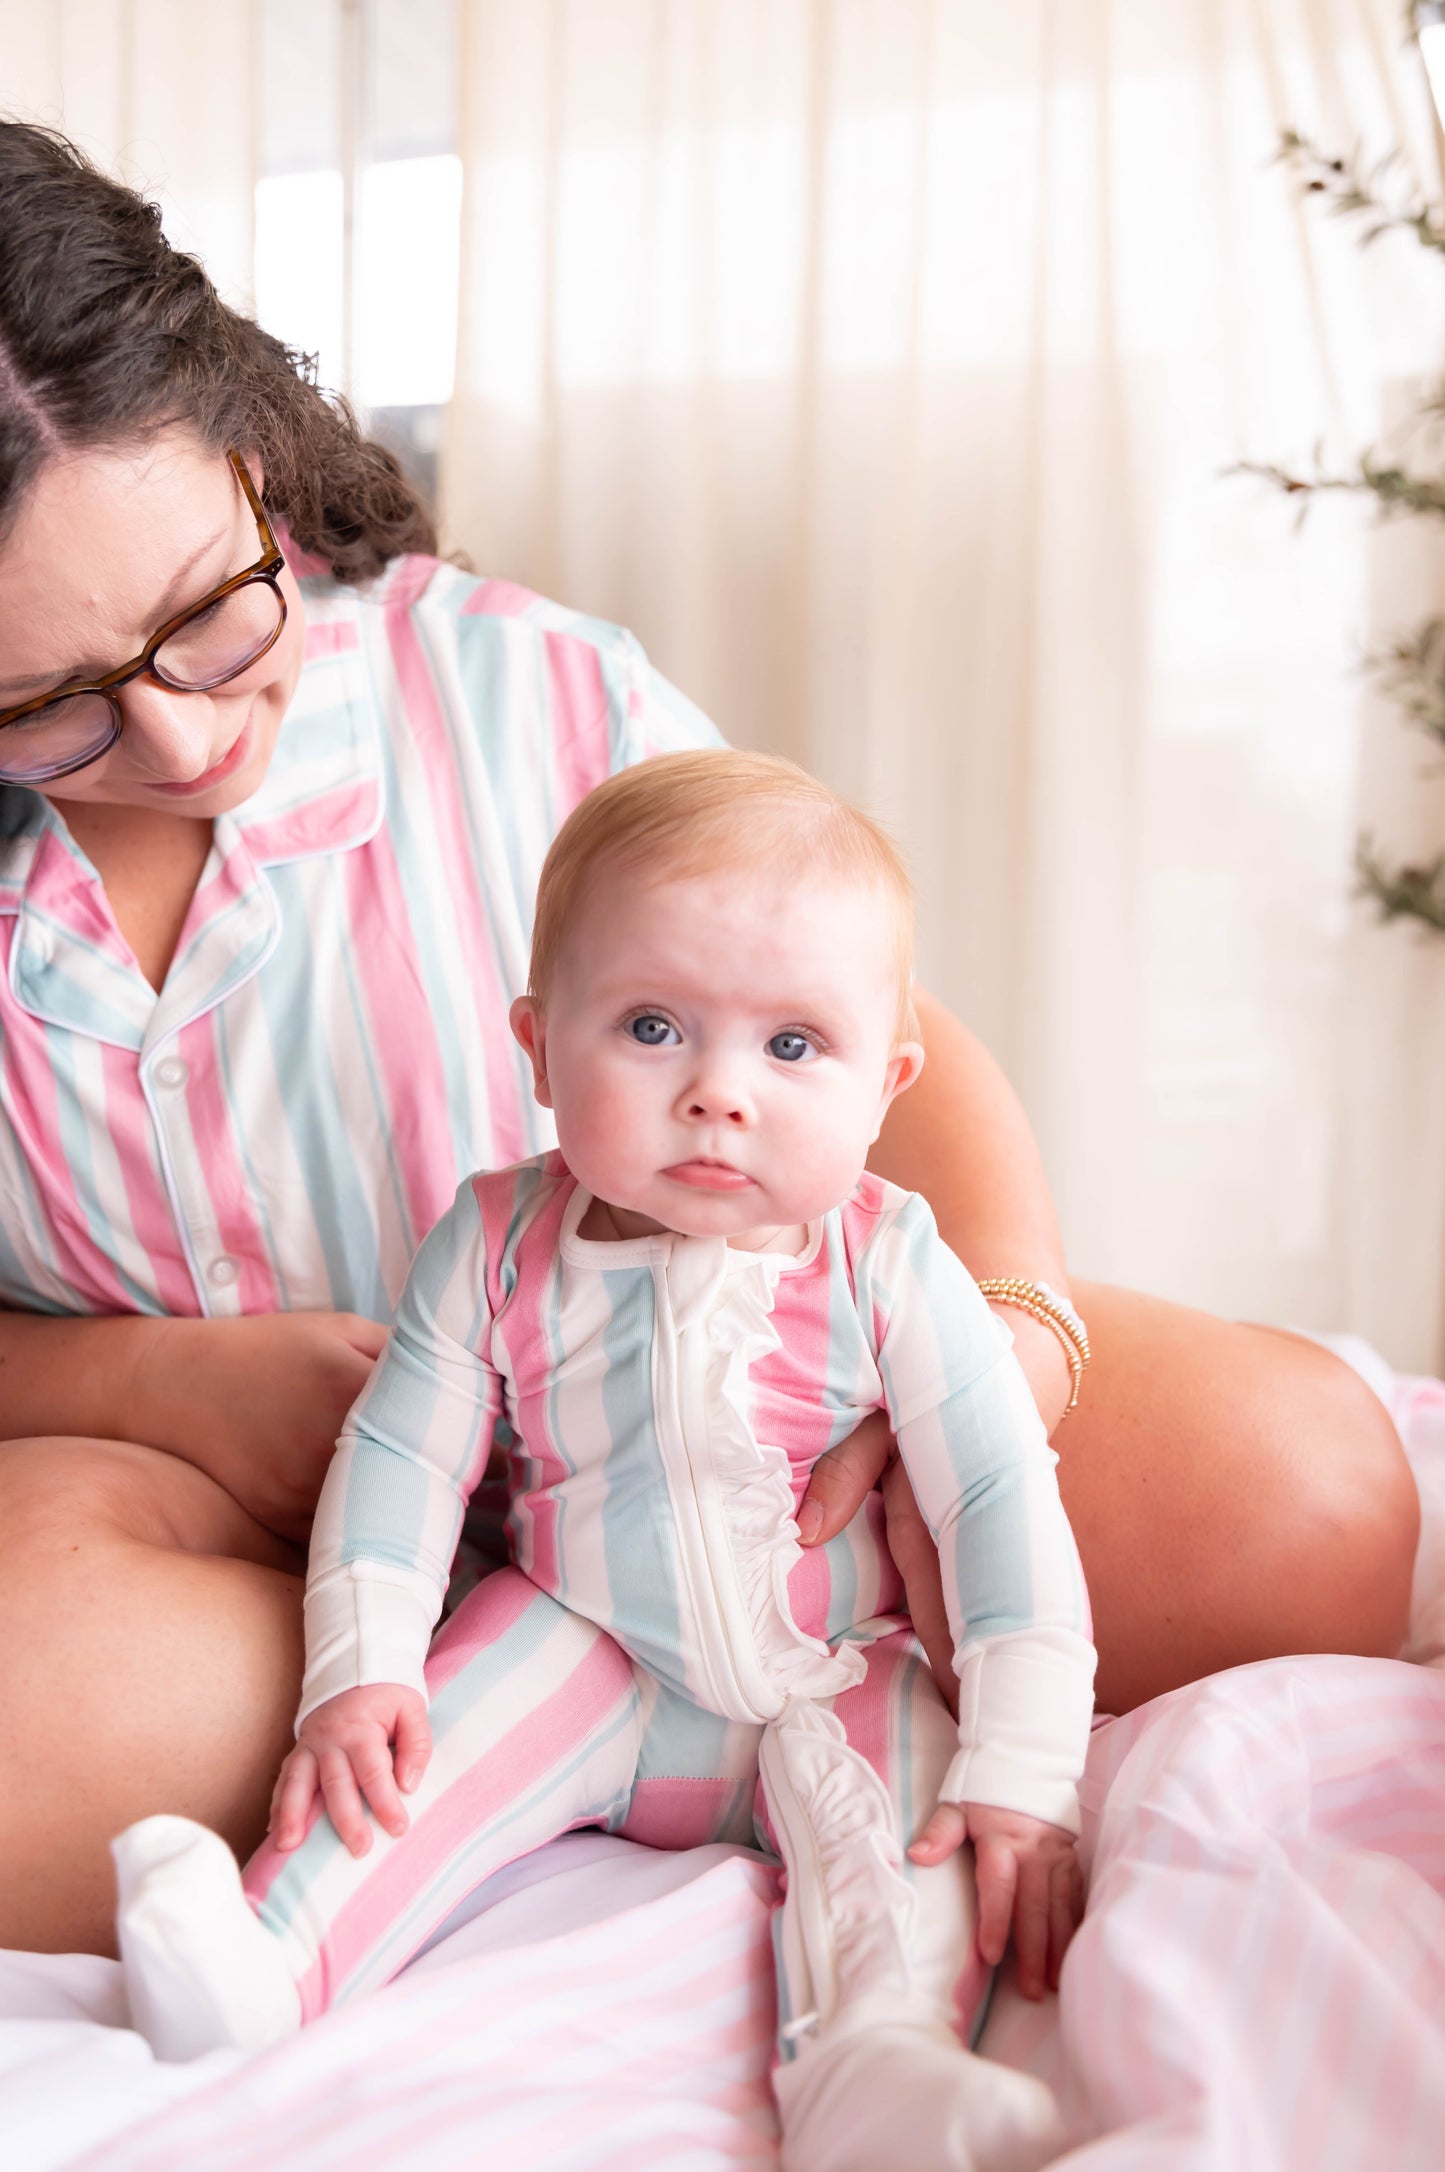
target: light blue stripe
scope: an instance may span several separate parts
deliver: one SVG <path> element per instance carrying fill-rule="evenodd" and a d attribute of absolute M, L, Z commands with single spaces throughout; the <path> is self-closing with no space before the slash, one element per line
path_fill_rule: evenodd
<path fill-rule="evenodd" d="M 658 1441 L 654 1392 L 653 1346 L 658 1327 L 652 1269 L 636 1265 L 602 1271 L 611 1311 L 603 1342 L 607 1365 L 601 1394 L 609 1445 L 603 1476 L 605 1490 L 600 1529 L 615 1620 L 625 1632 L 626 1647 L 663 1680 L 681 1689 L 685 1645 L 676 1582 L 675 1534 L 664 1464 Z"/>
<path fill-rule="evenodd" d="M 64 1315 L 72 1309 L 56 1299 L 38 1293 L 30 1279 L 32 1268 L 10 1240 L 9 1215 L 0 1201 L 0 1279 L 6 1297 L 17 1309 Z M 42 1269 L 63 1284 L 67 1280 L 57 1261 L 50 1217 L 43 1209 L 28 1162 L 16 1143 L 10 1156 L 13 1179 L 22 1192 L 27 1210 L 24 1219 L 27 1228 L 38 1233 L 42 1248 Z M 0 1103 L 3 1103 L 3 1069 L 0 1069 Z M 22 1217 L 14 1217 L 18 1228 Z"/>
<path fill-rule="evenodd" d="M 501 629 L 518 622 L 478 617 L 453 622 L 455 668 L 470 696 L 464 717 L 443 705 L 458 775 L 468 777 L 479 758 L 484 770 L 487 799 L 495 817 L 492 828 L 507 856 L 508 883 L 519 927 L 528 943 L 535 905 L 535 871 L 524 865 L 519 848 L 522 825 L 506 820 L 504 810 L 515 803 L 514 743 L 518 720 L 510 695 L 511 644 Z M 474 794 L 462 793 L 460 804 L 472 865 L 478 871 L 493 983 L 510 1000 L 524 992 L 503 958 L 494 899 L 500 876 L 481 837 Z M 530 1063 L 509 1032 L 505 1042 L 519 1105 L 525 1112 L 534 1108 Z M 552 835 L 558 820 L 551 793 L 552 766 L 542 764 L 546 833 Z M 426 621 L 417 621 L 417 633 L 435 685 L 440 686 L 440 674 Z M 544 670 L 541 715 L 550 717 Z M 458 734 L 468 726 L 465 743 Z"/>
<path fill-rule="evenodd" d="M 373 1375 L 359 1416 L 343 1512 L 342 1565 L 366 1558 L 407 1569 L 436 1567 L 444 1579 L 461 1529 L 460 1481 L 477 1459 L 489 1385 L 485 1368 L 473 1349 L 479 1334 L 476 1289 L 467 1291 L 474 1312 L 471 1344 L 456 1344 L 458 1362 L 464 1348 L 472 1360 L 470 1391 L 456 1378 L 458 1364 L 444 1378 L 433 1359 L 439 1328 L 476 1230 L 477 1207 L 470 1189 L 465 1189 L 419 1250 L 401 1299 L 385 1354 Z M 449 1533 L 437 1529 L 438 1476 L 421 1458 L 423 1443 L 431 1453 L 449 1440 L 453 1447 L 452 1465 L 443 1475 L 452 1492 Z M 429 1560 L 433 1547 L 443 1559 Z"/>
<path fill-rule="evenodd" d="M 321 1010 L 328 992 L 319 981 L 315 942 L 302 907 L 305 888 L 316 883 L 316 870 L 281 866 L 269 871 L 281 914 L 282 938 L 258 978 L 260 1001 L 282 1105 L 297 1165 L 305 1174 L 312 1231 L 325 1264 L 332 1307 L 383 1320 L 389 1318 L 394 1298 L 384 1285 L 375 1208 L 348 1124 Z M 339 908 L 332 924 L 343 925 L 334 866 L 326 884 Z M 387 1140 L 394 1200 L 399 1191 L 399 1174 Z M 354 1000 L 354 969 L 347 980 Z M 235 1102 L 238 1136 L 243 1129 Z"/>
<path fill-rule="evenodd" d="M 250 1202 L 254 1209 L 282 1310 L 291 1310 L 291 1297 L 285 1273 L 282 1253 L 276 1241 L 264 1189 L 259 1181 L 248 1145 L 246 1125 L 234 1119 L 240 1105 L 235 1091 L 232 1070 L 229 1026 L 224 1009 L 218 1007 L 215 1016 L 212 1040 L 226 1104 L 232 1118 L 230 1129 L 238 1160 L 244 1173 Z"/>

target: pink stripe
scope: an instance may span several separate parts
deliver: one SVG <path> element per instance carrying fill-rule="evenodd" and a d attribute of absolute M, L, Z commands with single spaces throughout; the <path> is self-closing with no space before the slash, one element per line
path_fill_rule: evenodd
<path fill-rule="evenodd" d="M 68 1284 L 77 1311 L 129 1313 L 133 1302 L 112 1262 L 94 1243 L 70 1166 L 62 1154 L 56 1079 L 50 1058 L 50 1028 L 18 1011 L 5 997 L 0 997 L 4 1029 L 0 1036 L 0 1071 L 19 1149 L 33 1177 L 41 1213 L 54 1248 L 53 1270 Z"/>
<path fill-rule="evenodd" d="M 505 1312 L 495 1333 L 505 1347 L 508 1373 L 513 1383 L 540 1383 L 531 1391 L 517 1394 L 516 1422 L 535 1476 L 518 1506 L 530 1574 L 545 1591 L 560 1592 L 558 1529 L 560 1510 L 555 1490 L 567 1479 L 571 1469 L 553 1434 L 548 1386 L 558 1353 L 552 1351 L 548 1312 L 554 1299 L 561 1222 L 576 1185 L 558 1156 L 548 1158 L 558 1180 L 552 1196 L 533 1218 L 516 1246 L 517 1288 L 505 1302 Z M 510 1216 L 516 1197 L 514 1177 L 502 1175 L 476 1180 L 477 1197 L 487 1199 L 484 1219 L 490 1231 Z M 501 1229 L 495 1255 L 489 1240 L 487 1255 L 501 1259 L 505 1228 Z M 501 1284 L 497 1284 L 493 1319 L 503 1312 Z"/>
<path fill-rule="evenodd" d="M 182 1250 L 171 1206 L 157 1165 L 151 1121 L 139 1087 L 137 1058 L 109 1044 L 102 1046 L 102 1062 L 109 1127 L 121 1171 L 132 1229 L 148 1260 L 160 1305 L 167 1314 L 178 1317 L 198 1315 L 201 1306 Z"/>
<path fill-rule="evenodd" d="M 975 1942 L 970 1949 L 968 1957 L 954 1985 L 952 1994 L 953 2026 L 965 2046 L 970 2042 L 995 1972 L 983 1960 Z"/>
<path fill-rule="evenodd" d="M 593 644 L 570 635 L 549 632 L 543 640 L 554 721 L 552 737 L 557 790 L 558 824 L 607 773 L 610 759 L 605 730 L 609 704 L 598 651 Z M 599 746 L 598 727 L 604 727 Z"/>
<path fill-rule="evenodd" d="M 827 1548 L 821 1546 L 802 1550 L 787 1579 L 788 1602 L 796 1624 L 805 1633 L 822 1639 L 826 1638 L 832 1595 L 831 1565 Z"/>
<path fill-rule="evenodd" d="M 53 830 L 46 832 L 34 861 L 26 895 L 83 942 L 122 968 L 135 970 L 133 956 L 110 913 L 103 888 Z"/>
<path fill-rule="evenodd" d="M 382 1077 L 389 1141 L 401 1173 L 414 1245 L 434 1225 L 451 1201 L 457 1181 L 450 1132 L 444 1116 L 448 1105 L 445 1072 L 435 1021 L 413 954 L 414 935 L 390 837 L 384 830 L 362 848 L 340 857 L 338 863 L 352 958 L 365 1001 L 372 1057 Z"/>
<path fill-rule="evenodd" d="M 240 1269 L 236 1289 L 241 1311 L 246 1314 L 272 1313 L 281 1309 L 280 1292 L 268 1262 L 261 1225 L 255 1210 L 253 1192 L 236 1150 L 230 1111 L 223 1089 L 213 1041 L 214 1013 L 207 1013 L 181 1030 L 175 1043 L 191 1074 L 187 1092 L 187 1108 L 197 1159 L 202 1170 L 222 1246 Z"/>
<path fill-rule="evenodd" d="M 333 2160 L 356 2171 L 414 2161 L 625 2166 L 654 2158 L 654 2134 L 664 2134 L 675 2158 L 680 2114 L 690 2138 L 719 2160 L 774 2164 L 765 2069 L 771 2024 L 768 1876 L 730 1864 L 682 1890 L 578 1933 L 403 1980 L 378 1997 L 348 2006 L 323 2023 L 102 2146 L 85 2160 L 92 2172 L 190 2172 L 193 2166 L 296 2172 Z M 490 2041 L 478 2015 L 504 2013 L 505 2049 Z M 581 2138 L 577 2151 L 564 2155 L 573 2127 Z"/>
<path fill-rule="evenodd" d="M 271 823 L 247 822 L 244 826 L 245 840 L 255 860 L 273 862 L 338 849 L 341 843 L 362 837 L 375 825 L 380 809 L 380 786 L 375 777 L 364 776 L 285 814 Z"/>
<path fill-rule="evenodd" d="M 829 1378 L 831 1341 L 829 1264 L 826 1246 L 811 1267 L 779 1278 L 771 1318 L 782 1347 L 764 1354 L 749 1370 L 750 1415 L 757 1437 L 784 1448 L 790 1460 L 795 1507 L 801 1500 L 814 1464 L 830 1445 L 834 1416 L 816 1392 L 816 1383 Z"/>
<path fill-rule="evenodd" d="M 307 661 L 338 654 L 357 651 L 360 645 L 359 627 L 353 619 L 322 621 L 308 620 L 306 628 L 305 655 Z"/>
<path fill-rule="evenodd" d="M 507 618 L 523 617 L 540 601 L 535 593 L 507 580 L 494 578 L 481 581 L 471 592 L 462 607 L 461 616 L 483 615 Z"/>
<path fill-rule="evenodd" d="M 462 1602 L 434 1638 L 424 1670 L 429 1696 L 434 1698 L 482 1651 L 502 1638 L 518 1623 L 533 1604 L 546 1599 L 533 1582 L 518 1569 L 503 1567 L 488 1577 Z"/>
<path fill-rule="evenodd" d="M 727 1836 L 739 1790 L 737 1779 L 667 1776 L 641 1781 L 634 1788 L 626 1818 L 620 1830 L 625 1837 L 654 1848 L 671 1851 L 705 1845 Z"/>
<path fill-rule="evenodd" d="M 448 891 L 472 973 L 478 977 L 473 999 L 481 1016 L 497 1023 L 484 1039 L 488 1113 L 492 1129 L 491 1154 L 497 1162 L 519 1159 L 526 1146 L 506 1018 L 511 998 L 522 990 L 502 988 L 496 973 L 493 921 L 464 814 L 464 794 L 458 787 L 458 768 L 468 772 L 472 762 L 459 759 L 453 744 L 451 720 L 445 714 L 413 621 L 407 614 L 410 601 L 403 586 L 388 592 L 386 625 L 411 747 L 425 777 L 435 829 L 445 860 Z"/>
<path fill-rule="evenodd" d="M 434 1638 L 424 1670 L 429 1698 L 434 1699 L 479 1653 L 502 1638 L 543 1595 L 519 1570 L 508 1568 L 498 1570 L 470 1593 Z M 256 1909 L 264 1903 L 276 1878 L 293 1859 L 294 1850 L 281 1854 L 268 1837 L 245 1866 L 243 1883 L 248 1899 Z M 319 1795 L 313 1802 L 304 1828 L 307 1839 L 326 1813 Z"/>
<path fill-rule="evenodd" d="M 291 571 L 298 579 L 330 575 L 329 562 L 319 554 L 306 552 L 294 541 L 284 523 L 273 521 L 273 530 Z"/>
<path fill-rule="evenodd" d="M 892 1732 L 902 1694 L 896 1679 L 901 1667 L 917 1663 L 910 1632 L 898 1633 L 869 1646 L 866 1652 L 867 1674 L 858 1686 L 839 1695 L 833 1708 L 851 1747 L 874 1769 L 892 1796 L 897 1797 L 897 1745 Z"/>
<path fill-rule="evenodd" d="M 389 1849 L 364 1887 L 338 1915 L 318 1959 L 298 1987 L 307 2020 L 327 2009 L 399 1916 L 406 1912 L 437 1867 L 453 1859 L 464 1845 L 560 1765 L 575 1758 L 590 1735 L 610 1723 L 618 1708 L 636 1693 L 630 1661 L 608 1638 L 598 1636 L 562 1685 L 495 1742 L 492 1751 L 416 1818 L 404 1846 Z M 467 1886 L 571 1827 L 575 1817 L 558 1799 L 554 1822 L 541 1813 L 537 1827 L 501 1842 L 484 1857 L 472 1854 Z M 443 1916 L 462 1895 L 455 1892 L 440 1903 Z M 433 1926 L 422 1925 L 416 1936 L 421 1944 Z"/>

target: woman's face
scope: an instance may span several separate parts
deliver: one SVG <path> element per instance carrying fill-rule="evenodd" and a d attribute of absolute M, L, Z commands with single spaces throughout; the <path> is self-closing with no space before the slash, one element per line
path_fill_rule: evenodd
<path fill-rule="evenodd" d="M 226 456 L 208 451 L 186 430 L 174 427 L 147 444 L 58 454 L 45 464 L 0 552 L 0 710 L 76 678 L 97 679 L 138 655 L 161 625 L 260 557 L 257 524 Z M 243 674 L 208 693 L 177 693 L 142 675 L 118 691 L 124 725 L 115 744 L 93 764 L 37 788 L 58 804 L 128 806 L 206 819 L 236 808 L 254 793 L 265 774 L 301 667 L 305 621 L 298 587 L 288 567 L 281 577 L 288 619 L 276 644 Z"/>

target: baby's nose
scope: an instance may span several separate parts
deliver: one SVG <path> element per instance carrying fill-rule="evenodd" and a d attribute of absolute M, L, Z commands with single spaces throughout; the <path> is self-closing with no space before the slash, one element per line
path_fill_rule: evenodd
<path fill-rule="evenodd" d="M 687 1115 L 695 1121 L 722 1122 L 734 1127 L 747 1126 L 753 1119 L 752 1104 L 743 1084 L 736 1076 L 728 1077 L 720 1067 L 694 1078 L 684 1096 Z"/>

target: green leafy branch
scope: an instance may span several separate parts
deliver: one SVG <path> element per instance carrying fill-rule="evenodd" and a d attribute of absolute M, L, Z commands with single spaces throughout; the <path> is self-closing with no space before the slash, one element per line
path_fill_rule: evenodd
<path fill-rule="evenodd" d="M 1379 856 L 1367 835 L 1358 842 L 1356 857 L 1357 893 L 1372 899 L 1382 923 L 1411 918 L 1437 933 L 1445 934 L 1445 853 L 1425 865 L 1391 865 Z"/>
<path fill-rule="evenodd" d="M 1380 516 L 1445 517 L 1445 462 L 1432 472 L 1429 465 L 1445 428 L 1445 384 L 1423 397 L 1408 436 L 1411 463 L 1373 448 L 1342 472 L 1327 469 L 1317 448 L 1312 470 L 1303 471 L 1271 463 L 1240 462 L 1233 472 L 1259 478 L 1297 504 L 1301 520 L 1315 497 L 1336 492 L 1371 497 Z M 1445 255 L 1445 224 L 1438 209 L 1401 184 L 1403 161 L 1397 152 L 1365 169 L 1358 157 L 1329 156 L 1307 137 L 1290 130 L 1279 139 L 1278 160 L 1295 178 L 1305 196 L 1320 200 L 1330 215 L 1359 223 L 1361 245 L 1369 245 L 1390 231 L 1407 231 L 1421 247 Z M 1366 659 L 1366 666 L 1409 723 L 1440 749 L 1445 749 L 1445 617 L 1436 617 Z M 1445 935 L 1445 853 L 1425 864 L 1390 863 L 1367 834 L 1357 840 L 1355 867 L 1359 894 L 1370 898 L 1383 922 L 1410 919 L 1434 933 Z"/>
<path fill-rule="evenodd" d="M 1385 691 L 1397 704 L 1413 727 L 1445 749 L 1445 619 L 1434 617 L 1412 634 L 1403 636 L 1368 659 L 1369 667 Z"/>
<path fill-rule="evenodd" d="M 1302 517 L 1311 497 L 1331 492 L 1364 493 L 1374 496 L 1382 514 L 1428 514 L 1445 517 L 1445 480 L 1419 475 L 1367 451 L 1353 471 L 1336 475 L 1320 470 L 1306 476 L 1271 463 L 1241 461 L 1229 472 L 1259 477 L 1280 489 L 1283 494 L 1299 498 Z M 1438 397 L 1445 413 L 1445 389 Z"/>
<path fill-rule="evenodd" d="M 1402 169 L 1402 159 L 1396 151 L 1362 172 L 1357 156 L 1329 156 L 1310 139 L 1290 130 L 1281 134 L 1277 158 L 1299 181 L 1303 194 L 1323 197 L 1331 216 L 1365 221 L 1360 241 L 1367 246 L 1389 231 L 1408 231 L 1424 247 L 1445 254 L 1445 229 L 1433 208 L 1413 191 L 1392 201 L 1391 185 Z"/>

